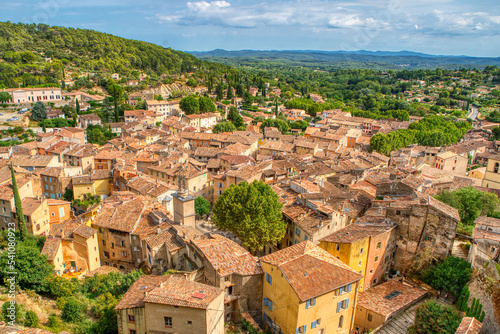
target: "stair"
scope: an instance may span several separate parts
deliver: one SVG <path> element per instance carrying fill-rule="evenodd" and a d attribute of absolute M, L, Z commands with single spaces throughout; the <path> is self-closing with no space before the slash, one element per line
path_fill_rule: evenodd
<path fill-rule="evenodd" d="M 456 257 L 461 258 L 465 260 L 467 260 L 468 256 L 468 251 L 466 251 L 461 245 L 466 243 L 464 242 L 459 240 L 455 240 L 453 246 L 452 251 L 452 255 Z"/>

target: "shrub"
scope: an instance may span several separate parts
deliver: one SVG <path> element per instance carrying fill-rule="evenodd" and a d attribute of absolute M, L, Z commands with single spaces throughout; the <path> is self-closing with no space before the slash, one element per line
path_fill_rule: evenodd
<path fill-rule="evenodd" d="M 2 311 L 2 318 L 8 323 L 10 322 L 19 323 L 22 317 L 21 314 L 20 309 L 18 304 L 13 301 L 5 301 L 7 302 L 3 303 L 1 311 Z"/>
<path fill-rule="evenodd" d="M 452 307 L 448 305 L 439 304 L 433 300 L 423 304 L 417 308 L 416 312 L 414 325 L 407 329 L 409 334 L 427 333 L 431 333 L 454 334 L 460 323 L 462 318 L 461 314 Z"/>
<path fill-rule="evenodd" d="M 53 313 L 48 317 L 47 326 L 51 329 L 57 331 L 60 327 L 60 322 L 56 315 Z"/>
<path fill-rule="evenodd" d="M 24 326 L 27 327 L 37 327 L 39 324 L 39 319 L 36 313 L 35 312 L 30 310 L 31 311 L 27 311 L 25 317 L 24 322 Z"/>
<path fill-rule="evenodd" d="M 64 305 L 61 316 L 64 321 L 68 322 L 72 322 L 74 323 L 79 321 L 82 319 L 83 315 L 86 310 L 86 305 L 74 298 L 70 298 Z"/>

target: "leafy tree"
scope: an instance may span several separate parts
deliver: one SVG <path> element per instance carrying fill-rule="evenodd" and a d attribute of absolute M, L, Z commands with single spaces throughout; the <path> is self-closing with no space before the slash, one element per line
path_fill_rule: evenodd
<path fill-rule="evenodd" d="M 111 273 L 104 275 L 96 275 L 92 277 L 88 277 L 84 279 L 82 289 L 83 292 L 89 294 L 92 298 L 109 292 L 109 293 L 115 297 L 118 297 L 125 293 L 128 289 L 143 273 L 140 271 L 133 271 L 127 274 L 117 273 Z"/>
<path fill-rule="evenodd" d="M 108 140 L 115 138 L 115 134 L 111 131 L 109 127 L 104 127 L 100 125 L 96 125 L 90 124 L 87 127 L 87 139 L 89 143 L 93 143 L 97 144 L 102 145 L 106 144 Z"/>
<path fill-rule="evenodd" d="M 27 327 L 36 328 L 39 324 L 39 319 L 37 315 L 34 311 L 30 310 L 26 312 L 24 322 L 24 326 Z"/>
<path fill-rule="evenodd" d="M 231 231 L 242 241 L 243 245 L 254 250 L 262 249 L 267 243 L 276 244 L 284 237 L 286 229 L 286 223 L 283 221 L 281 213 L 282 204 L 278 201 L 278 197 L 266 183 L 255 181 L 252 183 L 242 182 L 236 185 L 232 185 L 224 191 L 215 204 L 213 210 L 213 220 L 217 227 L 223 230 Z"/>
<path fill-rule="evenodd" d="M 210 213 L 210 204 L 204 197 L 200 196 L 198 196 L 195 200 L 195 213 L 200 216 L 206 215 Z"/>
<path fill-rule="evenodd" d="M 21 199 L 19 193 L 16 180 L 15 173 L 13 166 L 11 161 L 10 170 L 11 168 L 11 174 L 12 190 L 13 192 L 18 226 L 18 229 L 21 241 L 24 242 L 27 237 L 28 233 L 23 212 Z"/>
<path fill-rule="evenodd" d="M 449 256 L 443 261 L 425 270 L 423 274 L 424 281 L 436 289 L 441 290 L 450 291 L 456 296 L 460 296 L 462 289 L 469 281 L 472 270 L 471 269 L 471 264 L 460 258 Z"/>
<path fill-rule="evenodd" d="M 236 130 L 236 129 L 235 125 L 231 122 L 222 122 L 215 125 L 212 130 L 213 133 L 232 132 Z"/>
<path fill-rule="evenodd" d="M 187 86 L 195 87 L 197 86 L 197 82 L 194 78 L 190 78 L 186 83 Z"/>
<path fill-rule="evenodd" d="M 180 108 L 188 115 L 193 114 L 198 114 L 200 110 L 200 106 L 199 102 L 197 98 L 191 95 L 181 99 L 179 103 Z"/>
<path fill-rule="evenodd" d="M 0 102 L 5 103 L 3 102 L 7 102 L 11 100 L 11 94 L 7 92 L 0 92 Z"/>
<path fill-rule="evenodd" d="M 236 107 L 230 107 L 230 110 L 228 114 L 227 119 L 233 123 L 236 128 L 243 126 L 243 119 L 241 115 L 239 113 Z"/>
<path fill-rule="evenodd" d="M 470 225 L 481 215 L 489 215 L 493 214 L 496 208 L 500 203 L 497 195 L 489 192 L 483 192 L 478 190 L 473 187 L 463 187 L 451 192 L 446 190 L 435 196 L 436 199 L 457 209 L 459 212 L 462 222 Z"/>
<path fill-rule="evenodd" d="M 41 121 L 45 119 L 46 119 L 47 115 L 46 106 L 40 101 L 39 101 L 35 103 L 31 111 L 31 118 L 35 121 Z"/>
<path fill-rule="evenodd" d="M 454 308 L 448 305 L 438 304 L 434 299 L 423 304 L 417 308 L 416 312 L 414 325 L 407 329 L 409 334 L 430 333 L 454 334 L 460 324 L 462 317 Z"/>
<path fill-rule="evenodd" d="M 499 140 L 500 138 L 500 126 L 497 126 L 492 129 L 492 132 L 495 140 Z"/>
<path fill-rule="evenodd" d="M 52 274 L 53 266 L 48 263 L 47 257 L 41 254 L 39 248 L 30 240 L 26 242 L 17 241 L 16 250 L 16 260 L 13 268 L 9 266 L 9 257 L 8 252 L 2 252 L 0 255 L 0 277 L 5 282 L 10 276 L 9 272 L 17 272 L 17 283 L 21 289 L 27 289 L 39 292 L 43 292 L 45 288 L 45 279 Z"/>
<path fill-rule="evenodd" d="M 216 109 L 214 104 L 210 98 L 202 96 L 202 97 L 199 98 L 199 107 L 200 113 L 204 113 L 215 112 L 215 108 Z"/>
<path fill-rule="evenodd" d="M 115 116 L 115 122 L 119 122 L 119 117 L 118 104 L 123 95 L 123 90 L 121 86 L 116 84 L 113 84 L 108 87 L 108 93 L 113 97 Z"/>

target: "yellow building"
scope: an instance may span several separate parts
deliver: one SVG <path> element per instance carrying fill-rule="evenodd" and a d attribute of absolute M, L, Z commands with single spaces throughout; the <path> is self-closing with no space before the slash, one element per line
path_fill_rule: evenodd
<path fill-rule="evenodd" d="M 50 225 L 50 233 L 46 240 L 41 254 L 47 255 L 49 263 L 53 265 L 55 274 L 68 278 L 79 277 L 100 267 L 99 248 L 97 234 L 97 230 L 87 226 L 85 222 L 78 219 L 74 219 Z"/>
<path fill-rule="evenodd" d="M 75 199 L 83 199 L 85 195 L 89 194 L 89 193 L 93 196 L 109 196 L 111 193 L 111 187 L 112 175 L 110 170 L 103 169 L 105 170 L 94 170 L 88 175 L 79 176 L 73 177 L 72 181 L 73 187 L 73 195 Z"/>
<path fill-rule="evenodd" d="M 263 294 L 263 318 L 266 326 L 284 334 L 305 333 L 309 330 L 323 334 L 349 334 L 353 326 L 354 315 L 358 286 L 362 276 L 329 253 L 308 241 L 305 241 L 260 258 L 264 273 Z"/>
<path fill-rule="evenodd" d="M 482 186 L 495 189 L 500 189 L 500 154 L 489 157 L 484 178 L 482 182 Z"/>
<path fill-rule="evenodd" d="M 350 224 L 344 228 L 325 237 L 320 240 L 320 247 L 365 277 L 360 280 L 359 289 L 361 291 L 381 281 L 383 275 L 389 270 L 391 256 L 395 243 L 395 232 L 396 226 L 390 223 L 370 224 Z"/>

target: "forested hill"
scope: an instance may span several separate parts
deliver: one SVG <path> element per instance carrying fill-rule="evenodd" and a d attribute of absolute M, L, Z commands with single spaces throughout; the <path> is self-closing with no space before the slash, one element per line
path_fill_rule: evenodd
<path fill-rule="evenodd" d="M 219 64 L 212 64 L 198 59 L 190 54 L 146 42 L 127 39 L 92 30 L 43 25 L 4 22 L 0 22 L 0 85 L 4 81 L 5 86 L 12 86 L 12 81 L 5 82 L 6 77 L 25 72 L 32 73 L 43 69 L 44 58 L 52 58 L 52 60 L 59 60 L 65 65 L 69 64 L 83 71 L 120 73 L 124 77 L 134 70 L 144 71 L 158 75 L 163 74 L 172 74 L 192 71 L 194 67 L 199 67 L 223 66 Z"/>
<path fill-rule="evenodd" d="M 406 51 L 396 52 L 383 52 L 355 51 L 351 52 L 341 51 L 290 50 L 277 51 L 273 50 L 267 51 L 250 50 L 230 51 L 218 49 L 213 51 L 199 52 L 189 52 L 199 58 L 231 65 L 252 66 L 263 60 L 276 64 L 282 64 L 296 66 L 317 67 L 324 70 L 329 70 L 355 68 L 361 68 L 382 70 L 413 69 L 431 69 L 439 67 L 445 69 L 475 68 L 482 69 L 489 65 L 500 66 L 500 58 L 457 56 L 438 56 Z"/>

